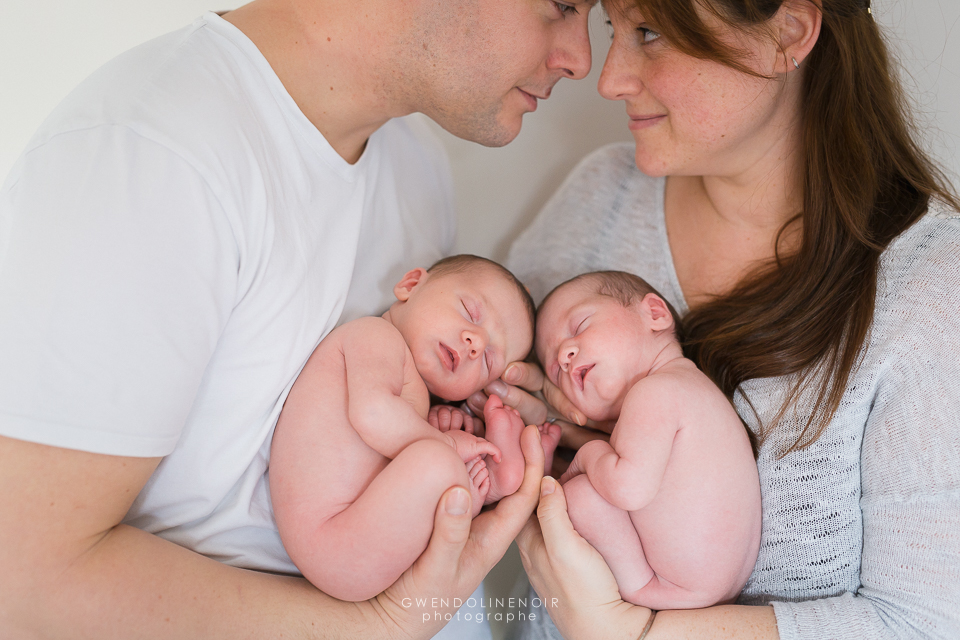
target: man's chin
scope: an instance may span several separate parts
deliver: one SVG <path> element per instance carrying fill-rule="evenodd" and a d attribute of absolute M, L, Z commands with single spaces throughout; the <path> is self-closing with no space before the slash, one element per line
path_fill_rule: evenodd
<path fill-rule="evenodd" d="M 439 123 L 445 130 L 459 138 L 477 143 L 485 147 L 496 148 L 502 147 L 510 143 L 519 135 L 522 124 L 522 113 L 512 117 L 509 122 L 502 122 L 503 117 L 501 113 L 495 120 L 487 119 L 479 119 L 468 123 L 464 122 L 447 125 Z"/>

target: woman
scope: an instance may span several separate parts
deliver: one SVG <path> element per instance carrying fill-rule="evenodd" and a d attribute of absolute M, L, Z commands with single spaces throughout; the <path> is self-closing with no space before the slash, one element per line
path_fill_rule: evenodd
<path fill-rule="evenodd" d="M 729 397 L 756 439 L 764 510 L 761 556 L 737 606 L 659 613 L 624 603 L 601 557 L 574 532 L 566 515 L 562 488 L 547 477 L 537 519 L 517 538 L 532 585 L 547 602 L 560 602 L 548 611 L 565 638 L 632 637 L 871 638 L 960 636 L 960 391 L 960 220 L 945 181 L 913 140 L 880 34 L 864 0 L 613 0 L 605 3 L 614 38 L 598 87 L 605 98 L 624 100 L 636 144 L 603 148 L 583 161 L 513 248 L 508 265 L 540 298 L 556 284 L 578 273 L 601 269 L 629 270 L 648 280 L 683 313 L 689 354 Z M 529 390 L 544 384 L 540 373 L 520 364 L 504 378 Z M 502 387 L 494 390 L 535 419 L 530 397 Z M 581 425 L 584 419 L 548 384 L 546 399 Z M 537 622 L 525 629 L 529 637 L 556 637 L 558 632 Z"/>

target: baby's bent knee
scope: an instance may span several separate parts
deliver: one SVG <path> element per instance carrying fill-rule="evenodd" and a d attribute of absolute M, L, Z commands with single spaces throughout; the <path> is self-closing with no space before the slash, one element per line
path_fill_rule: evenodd
<path fill-rule="evenodd" d="M 442 442 L 434 440 L 419 440 L 405 447 L 393 461 L 409 468 L 410 472 L 416 474 L 422 485 L 443 491 L 456 484 L 468 486 L 469 480 L 464 464 L 455 450 L 450 446 Z"/>

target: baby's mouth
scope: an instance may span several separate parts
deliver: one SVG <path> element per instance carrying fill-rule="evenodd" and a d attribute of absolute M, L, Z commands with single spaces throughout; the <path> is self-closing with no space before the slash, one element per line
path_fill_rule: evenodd
<path fill-rule="evenodd" d="M 584 390 L 585 378 L 589 372 L 595 365 L 594 363 L 589 365 L 584 365 L 575 369 L 571 374 L 573 380 L 581 392 Z"/>
<path fill-rule="evenodd" d="M 443 343 L 441 341 L 440 346 L 440 352 L 441 358 L 445 366 L 451 373 L 455 372 L 460 362 L 460 354 L 453 350 Z"/>

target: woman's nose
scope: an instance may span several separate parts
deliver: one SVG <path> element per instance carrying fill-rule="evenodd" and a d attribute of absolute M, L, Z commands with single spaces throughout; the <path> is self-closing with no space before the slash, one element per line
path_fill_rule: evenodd
<path fill-rule="evenodd" d="M 630 56 L 627 48 L 619 43 L 615 37 L 607 54 L 598 83 L 598 92 L 605 98 L 611 100 L 625 100 L 642 92 L 643 85 L 639 77 L 639 61 L 636 56 Z"/>

